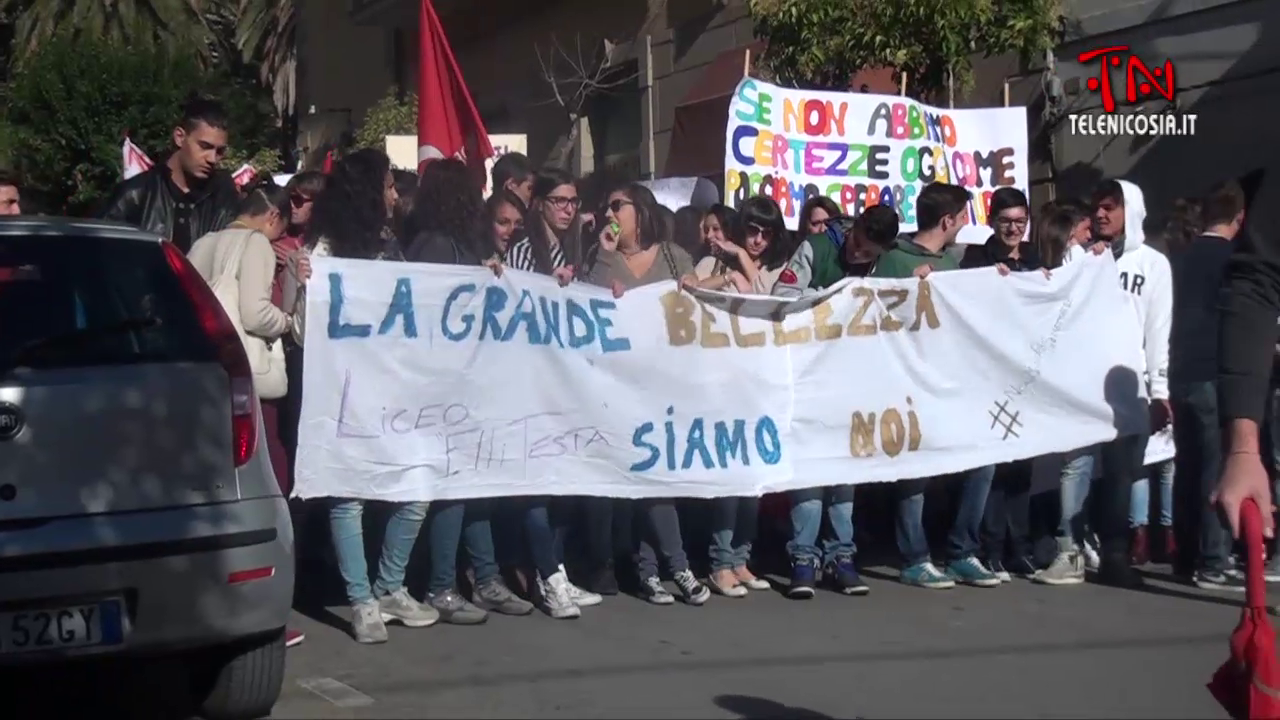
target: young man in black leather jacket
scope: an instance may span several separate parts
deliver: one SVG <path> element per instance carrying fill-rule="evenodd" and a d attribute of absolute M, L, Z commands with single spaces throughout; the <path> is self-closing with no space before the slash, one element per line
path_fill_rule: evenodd
<path fill-rule="evenodd" d="M 166 159 L 145 172 L 118 184 L 106 206 L 103 219 L 120 221 L 160 235 L 172 241 L 185 253 L 195 240 L 208 233 L 224 229 L 234 218 L 238 196 L 232 177 L 216 167 L 228 148 L 227 118 L 222 105 L 216 100 L 196 97 L 184 104 L 181 120 L 173 131 L 174 150 Z"/>

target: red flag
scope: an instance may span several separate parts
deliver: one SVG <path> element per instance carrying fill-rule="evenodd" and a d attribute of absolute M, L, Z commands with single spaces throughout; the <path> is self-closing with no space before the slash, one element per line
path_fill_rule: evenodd
<path fill-rule="evenodd" d="M 482 186 L 485 172 L 484 162 L 494 154 L 487 132 L 470 96 L 437 16 L 429 0 L 421 0 L 419 35 L 419 112 L 418 117 L 419 169 L 430 160 L 453 157 L 465 160 Z"/>
<path fill-rule="evenodd" d="M 323 172 L 326 176 L 332 172 L 334 161 L 334 151 L 331 150 L 326 153 L 323 166 Z"/>

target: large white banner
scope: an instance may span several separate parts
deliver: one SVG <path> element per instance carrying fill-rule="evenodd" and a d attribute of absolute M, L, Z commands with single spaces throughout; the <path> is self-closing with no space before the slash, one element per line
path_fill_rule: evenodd
<path fill-rule="evenodd" d="M 1145 426 L 1145 407 L 1138 401 L 1139 329 L 1125 307 L 1110 254 L 1071 263 L 1047 279 L 1037 272 L 1001 277 L 992 269 L 936 273 L 927 280 L 846 280 L 820 296 L 795 301 L 681 292 L 670 282 L 635 289 L 617 301 L 603 290 L 577 284 L 561 289 L 549 278 L 510 270 L 497 279 L 487 269 L 316 258 L 308 297 L 304 387 L 296 492 L 303 497 L 334 496 L 399 501 L 560 494 L 643 497 L 752 495 L 804 487 L 936 476 L 989 464 L 1079 448 Z"/>
<path fill-rule="evenodd" d="M 904 232 L 916 229 L 915 199 L 923 186 L 932 182 L 950 182 L 970 190 L 970 224 L 961 231 L 960 243 L 983 243 L 992 232 L 985 227 L 992 191 L 1005 185 L 1028 191 L 1027 108 L 937 109 L 900 96 L 813 91 L 779 87 L 754 78 L 744 78 L 737 87 L 728 114 L 725 159 L 725 204 L 735 208 L 751 195 L 764 194 L 778 201 L 790 229 L 797 229 L 800 210 L 807 199 L 820 194 L 831 198 L 846 214 L 856 216 L 867 206 L 886 203 L 897 209 Z"/>

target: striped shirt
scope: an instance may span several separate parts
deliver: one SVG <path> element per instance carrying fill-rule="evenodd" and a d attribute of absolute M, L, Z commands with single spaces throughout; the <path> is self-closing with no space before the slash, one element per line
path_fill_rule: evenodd
<path fill-rule="evenodd" d="M 527 237 L 515 243 L 508 251 L 506 258 L 506 265 L 514 269 L 534 272 L 538 272 L 532 241 Z M 565 266 L 566 262 L 563 250 L 560 244 L 556 243 L 549 248 L 549 256 L 553 271 Z"/>

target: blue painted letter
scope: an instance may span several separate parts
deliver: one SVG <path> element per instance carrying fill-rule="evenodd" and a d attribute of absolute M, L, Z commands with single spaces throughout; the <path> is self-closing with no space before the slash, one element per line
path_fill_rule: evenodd
<path fill-rule="evenodd" d="M 612 319 L 606 316 L 604 312 L 616 310 L 616 304 L 612 301 L 593 298 L 588 301 L 596 328 L 599 342 L 603 353 L 626 351 L 631 350 L 631 344 L 628 338 L 612 338 L 608 336 L 608 329 L 614 326 Z"/>
<path fill-rule="evenodd" d="M 688 431 L 686 441 L 687 446 L 683 457 L 681 469 L 686 470 L 692 468 L 694 454 L 696 451 L 702 464 L 705 469 L 710 469 L 714 467 L 711 455 L 706 445 L 705 430 L 705 423 L 703 418 L 694 418 Z"/>
<path fill-rule="evenodd" d="M 639 448 L 646 449 L 649 453 L 648 457 L 634 463 L 630 466 L 630 472 L 645 472 L 652 468 L 660 457 L 660 452 L 658 448 L 644 438 L 654 430 L 654 424 L 649 421 L 636 428 L 633 434 L 633 446 Z"/>
<path fill-rule="evenodd" d="M 541 336 L 537 316 L 537 304 L 529 290 L 523 290 L 504 333 L 500 339 L 504 342 L 511 341 L 522 323 L 525 325 L 527 341 L 530 345 L 537 345 L 541 343 Z"/>
<path fill-rule="evenodd" d="M 390 332 L 397 318 L 402 317 L 403 334 L 407 338 L 417 338 L 417 332 L 411 285 L 407 277 L 397 279 L 394 291 L 386 313 L 378 331 L 378 335 L 384 335 Z"/>
<path fill-rule="evenodd" d="M 591 344 L 595 340 L 596 332 L 592 318 L 587 309 L 571 299 L 566 299 L 566 307 L 568 318 L 569 347 L 575 349 Z M 580 325 L 582 333 L 578 333 Z"/>
<path fill-rule="evenodd" d="M 728 468 L 728 462 L 730 458 L 740 459 L 742 465 L 749 466 L 750 462 L 747 442 L 745 436 L 745 420 L 738 419 L 733 421 L 733 428 L 731 433 L 726 423 L 722 421 L 717 421 L 714 426 L 715 436 L 715 442 L 719 466 L 723 469 Z"/>
<path fill-rule="evenodd" d="M 352 324 L 344 322 L 341 317 L 344 300 L 342 274 L 335 272 L 330 272 L 329 278 L 330 302 L 328 324 L 328 335 L 330 339 L 341 339 L 355 337 L 370 337 L 373 327 L 369 324 Z"/>
<path fill-rule="evenodd" d="M 769 416 L 765 415 L 758 420 L 755 427 L 755 444 L 758 454 L 767 465 L 775 465 L 781 460 L 782 449 L 779 435 L 775 423 Z"/>
<path fill-rule="evenodd" d="M 505 290 L 498 286 L 490 285 L 485 288 L 480 334 L 478 339 L 483 340 L 489 335 L 496 340 L 501 340 L 503 334 L 501 324 L 497 315 L 505 308 L 508 296 Z"/>
<path fill-rule="evenodd" d="M 458 331 L 451 330 L 449 326 L 449 315 L 453 305 L 460 299 L 463 294 L 474 294 L 477 288 L 472 282 L 455 287 L 449 294 L 446 299 L 441 317 L 441 332 L 448 339 L 455 342 L 463 341 L 470 333 L 474 327 L 475 317 L 473 313 L 463 313 L 458 317 L 462 322 L 462 329 Z"/>

